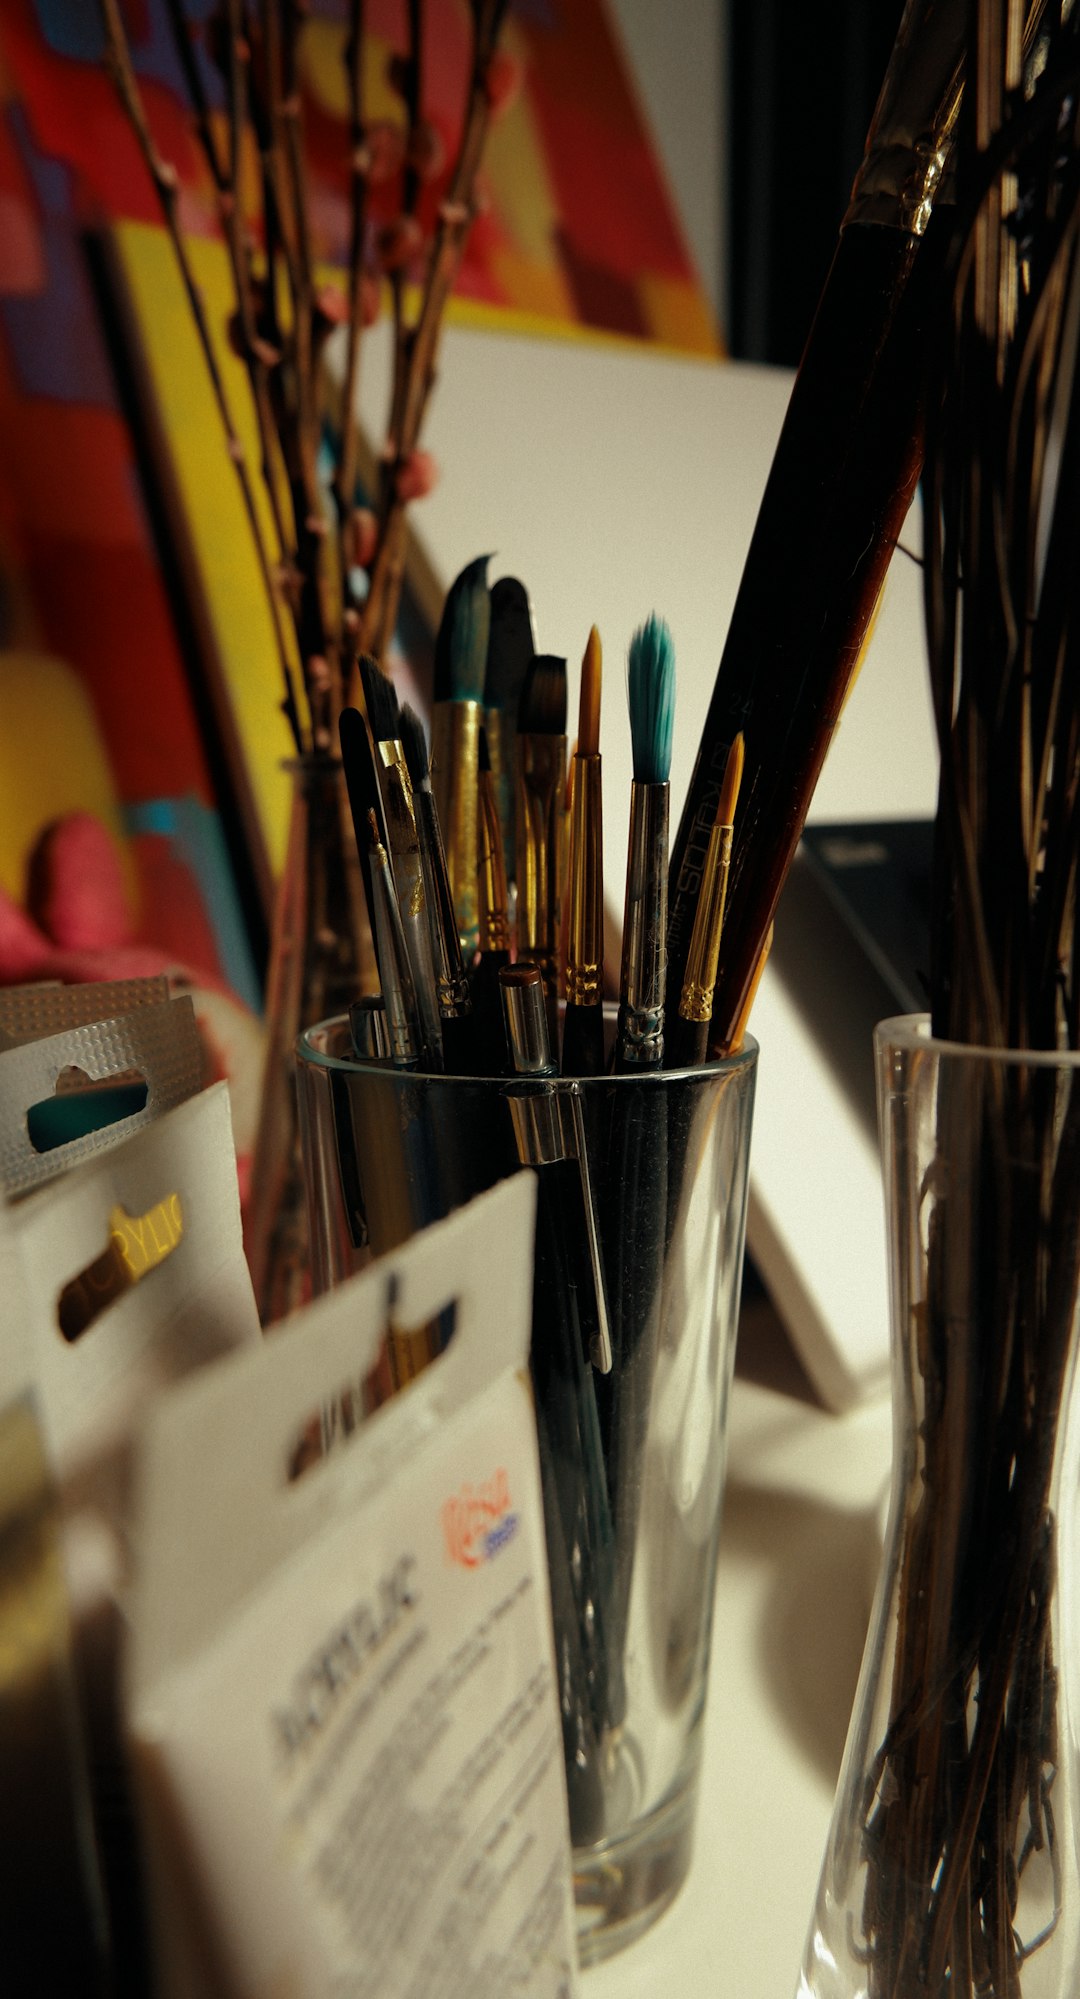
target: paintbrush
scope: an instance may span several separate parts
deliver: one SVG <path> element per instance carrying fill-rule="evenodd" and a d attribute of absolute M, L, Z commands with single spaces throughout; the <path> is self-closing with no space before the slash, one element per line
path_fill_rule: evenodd
<path fill-rule="evenodd" d="M 712 1045 L 729 1046 L 799 838 L 818 774 L 860 657 L 862 644 L 918 478 L 921 459 L 926 345 L 936 331 L 941 268 L 951 238 L 946 219 L 935 212 L 950 184 L 949 159 L 970 10 L 966 0 L 908 0 L 835 253 L 806 344 L 756 522 L 672 852 L 668 946 L 670 1007 L 676 1011 L 683 982 L 701 870 L 727 750 L 740 729 L 746 736 L 746 767 L 715 991 Z"/>
<path fill-rule="evenodd" d="M 371 935 L 375 935 L 375 904 L 372 887 L 368 815 L 374 810 L 381 833 L 384 829 L 382 800 L 378 781 L 373 743 L 365 716 L 356 708 L 344 707 L 338 719 L 339 743 L 358 857 L 360 864 Z"/>
<path fill-rule="evenodd" d="M 536 649 L 531 611 L 526 587 L 515 577 L 499 578 L 490 588 L 490 624 L 484 688 L 485 725 L 501 825 L 508 886 L 516 881 L 515 842 L 515 784 L 517 717 L 525 676 Z"/>
<path fill-rule="evenodd" d="M 486 578 L 489 556 L 478 557 L 461 571 L 447 595 L 435 646 L 431 770 L 433 789 L 445 844 L 448 872 L 462 948 L 467 955 L 476 949 L 478 929 L 476 899 L 477 803 L 479 745 L 490 622 L 490 599 Z"/>
<path fill-rule="evenodd" d="M 499 974 L 513 1073 L 536 1087 L 507 1095 L 520 1160 L 536 1170 L 538 1189 L 536 1266 L 531 1361 L 538 1419 L 549 1444 L 579 1621 L 591 1719 L 598 1731 L 607 1726 L 609 1669 L 604 1636 L 605 1606 L 611 1594 L 613 1540 L 596 1400 L 596 1378 L 588 1357 L 607 1336 L 603 1275 L 590 1219 L 588 1163 L 572 1091 L 560 1091 L 548 1080 L 558 1075 L 549 1040 L 542 978 L 535 964 L 520 962 Z"/>
<path fill-rule="evenodd" d="M 566 732 L 567 680 L 565 659 L 538 654 L 528 667 L 518 715 L 516 810 L 516 844 L 518 875 L 517 956 L 535 962 L 541 971 L 553 1047 L 556 1043 L 558 992 L 558 946 L 560 931 L 560 868 L 567 747 Z"/>
<path fill-rule="evenodd" d="M 573 1076 L 597 1075 L 603 1070 L 603 849 L 601 761 L 599 745 L 602 657 L 599 635 L 594 625 L 590 631 L 582 666 L 577 747 L 570 764 L 571 800 L 569 822 L 568 916 L 565 986 L 566 1001 L 563 1042 L 563 1073 Z"/>
<path fill-rule="evenodd" d="M 670 766 L 674 705 L 675 661 L 670 631 L 664 621 L 652 615 L 631 639 L 628 664 L 628 691 L 633 767 L 616 1060 L 618 1070 L 660 1066 L 663 1057 L 667 908 L 667 855 Z"/>
<path fill-rule="evenodd" d="M 380 838 L 376 812 L 373 808 L 368 814 L 368 829 L 374 914 L 374 942 L 384 1003 L 391 1059 L 396 1068 L 417 1069 L 421 1050 L 421 1036 L 411 969 L 388 854 Z"/>
<path fill-rule="evenodd" d="M 638 1528 L 653 1381 L 658 1350 L 668 1207 L 667 1102 L 660 1075 L 663 1054 L 668 793 L 674 699 L 674 652 L 670 633 L 664 621 L 651 617 L 632 638 L 627 667 L 634 779 L 632 789 L 620 998 L 614 1066 L 634 1079 L 612 1089 L 603 1234 L 611 1310 L 612 1372 L 598 1387 L 615 1541 L 612 1587 L 607 1607 L 611 1718 L 619 1721 L 623 1682 L 621 1670 Z"/>
<path fill-rule="evenodd" d="M 373 740 L 389 857 L 410 965 L 422 1040 L 422 1067 L 435 1072 L 443 1068 L 441 1023 L 437 997 L 426 881 L 414 806 L 413 786 L 402 741 L 398 699 L 392 685 L 373 659 L 361 657 L 359 665 L 367 717 Z"/>
<path fill-rule="evenodd" d="M 468 978 L 464 963 L 435 800 L 429 770 L 427 744 L 421 719 L 407 703 L 401 710 L 402 742 L 413 790 L 413 800 L 424 870 L 435 977 L 436 996 L 441 1026 L 444 1068 L 448 1074 L 476 1074 L 476 1040 Z"/>
<path fill-rule="evenodd" d="M 479 1044 L 490 1050 L 489 1070 L 503 1067 L 505 1059 L 503 1012 L 498 980 L 500 971 L 511 962 L 511 938 L 507 905 L 507 882 L 503 856 L 500 819 L 486 732 L 482 727 L 480 736 L 478 856 L 478 900 L 479 950 L 469 977 Z"/>
<path fill-rule="evenodd" d="M 707 1056 L 734 827 L 734 818 L 744 764 L 744 738 L 740 732 L 729 751 L 714 824 L 706 852 L 678 1013 L 669 1033 L 665 1064 L 669 1068 L 701 1066 Z"/>

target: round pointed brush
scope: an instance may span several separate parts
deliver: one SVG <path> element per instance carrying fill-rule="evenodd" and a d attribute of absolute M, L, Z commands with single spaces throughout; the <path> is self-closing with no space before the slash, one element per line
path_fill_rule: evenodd
<path fill-rule="evenodd" d="M 599 1075 L 603 1067 L 603 851 L 601 759 L 599 751 L 602 657 L 599 637 L 595 625 L 590 632 L 582 665 L 577 748 L 571 762 L 567 955 L 562 1073 L 571 1076 Z"/>

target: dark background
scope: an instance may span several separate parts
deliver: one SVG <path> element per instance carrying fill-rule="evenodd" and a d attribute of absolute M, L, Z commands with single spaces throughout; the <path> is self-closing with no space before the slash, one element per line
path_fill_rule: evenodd
<path fill-rule="evenodd" d="M 729 346 L 733 357 L 774 364 L 797 365 L 830 261 L 902 11 L 900 0 L 731 0 L 728 9 L 728 61 L 730 233 Z"/>

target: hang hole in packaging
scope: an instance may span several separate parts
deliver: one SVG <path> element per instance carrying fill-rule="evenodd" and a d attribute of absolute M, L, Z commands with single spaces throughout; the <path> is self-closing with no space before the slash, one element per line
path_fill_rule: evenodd
<path fill-rule="evenodd" d="M 148 1082 L 138 1071 L 96 1080 L 76 1065 L 69 1065 L 58 1075 L 54 1094 L 29 1105 L 26 1115 L 27 1134 L 36 1154 L 43 1154 L 136 1115 L 145 1108 L 148 1097 Z"/>

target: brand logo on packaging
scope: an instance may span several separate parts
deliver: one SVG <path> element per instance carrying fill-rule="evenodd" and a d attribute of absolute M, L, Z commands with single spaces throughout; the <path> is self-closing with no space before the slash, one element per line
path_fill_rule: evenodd
<path fill-rule="evenodd" d="M 490 1479 L 475 1485 L 467 1483 L 444 1503 L 441 1514 L 448 1559 L 467 1568 L 475 1568 L 493 1557 L 517 1532 L 520 1517 L 512 1510 L 508 1476 L 504 1467 L 499 1467 Z"/>

